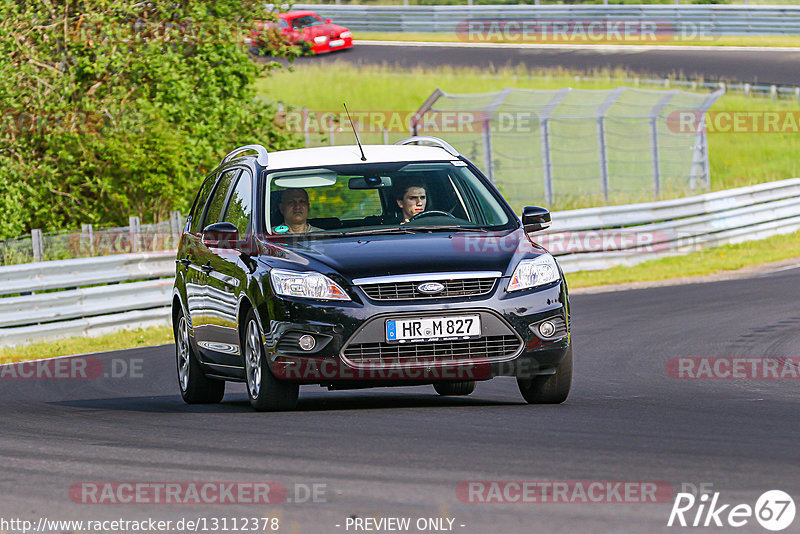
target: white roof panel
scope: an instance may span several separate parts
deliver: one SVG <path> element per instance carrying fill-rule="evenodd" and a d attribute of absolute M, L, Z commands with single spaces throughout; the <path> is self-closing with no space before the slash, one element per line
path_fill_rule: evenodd
<path fill-rule="evenodd" d="M 361 161 L 361 154 L 357 145 L 339 146 L 319 147 L 269 152 L 267 170 L 271 171 L 303 167 L 333 165 L 372 163 L 384 163 L 414 161 L 451 161 L 458 160 L 442 148 L 430 146 L 408 145 L 362 145 L 367 161 Z"/>

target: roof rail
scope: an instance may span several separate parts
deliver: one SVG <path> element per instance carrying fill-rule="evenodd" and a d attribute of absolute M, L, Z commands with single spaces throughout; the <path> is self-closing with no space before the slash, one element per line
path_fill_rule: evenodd
<path fill-rule="evenodd" d="M 450 144 L 439 138 L 431 136 L 411 136 L 394 143 L 397 145 L 419 144 L 421 142 L 426 142 L 443 149 L 456 158 L 461 156 L 455 148 L 450 145 Z"/>
<path fill-rule="evenodd" d="M 258 152 L 257 161 L 261 166 L 266 167 L 268 163 L 268 153 L 264 146 L 256 144 L 239 147 L 226 155 L 220 164 L 223 164 L 234 159 L 243 152 L 252 151 Z"/>

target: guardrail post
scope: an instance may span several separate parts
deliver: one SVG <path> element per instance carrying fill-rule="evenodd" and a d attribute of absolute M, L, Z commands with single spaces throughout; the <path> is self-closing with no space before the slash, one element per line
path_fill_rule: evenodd
<path fill-rule="evenodd" d="M 81 238 L 83 242 L 83 246 L 81 248 L 87 251 L 92 256 L 95 254 L 93 236 L 93 224 L 81 224 Z"/>
<path fill-rule="evenodd" d="M 386 146 L 387 145 L 389 144 L 389 140 L 388 131 L 386 128 L 383 128 L 383 142 Z"/>
<path fill-rule="evenodd" d="M 31 233 L 33 256 L 33 262 L 39 262 L 43 261 L 43 242 L 42 233 L 41 229 L 32 229 Z"/>
<path fill-rule="evenodd" d="M 131 252 L 140 252 L 140 234 L 141 230 L 140 225 L 140 221 L 138 216 L 129 216 L 129 234 L 131 245 Z"/>

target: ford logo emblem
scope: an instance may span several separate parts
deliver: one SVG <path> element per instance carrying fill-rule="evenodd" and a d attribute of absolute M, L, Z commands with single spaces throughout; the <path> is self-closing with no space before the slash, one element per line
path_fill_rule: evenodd
<path fill-rule="evenodd" d="M 437 282 L 429 282 L 421 284 L 417 287 L 419 292 L 430 295 L 437 294 L 443 291 L 446 287 L 442 284 Z"/>

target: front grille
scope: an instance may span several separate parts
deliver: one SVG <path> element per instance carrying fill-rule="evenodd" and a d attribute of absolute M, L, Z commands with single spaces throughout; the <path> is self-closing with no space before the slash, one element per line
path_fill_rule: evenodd
<path fill-rule="evenodd" d="M 384 342 L 354 344 L 347 346 L 344 352 L 344 357 L 354 365 L 375 364 L 387 365 L 398 364 L 434 364 L 466 362 L 472 360 L 491 360 L 514 356 L 520 346 L 520 340 L 514 335 L 498 335 L 466 340 L 458 340 L 392 344 Z"/>
<path fill-rule="evenodd" d="M 360 286 L 370 299 L 377 300 L 398 300 L 447 298 L 479 296 L 489 293 L 494 286 L 496 278 L 474 278 L 472 279 L 435 280 L 445 286 L 444 290 L 432 296 L 421 292 L 417 288 L 425 280 L 415 281 L 372 284 Z"/>

